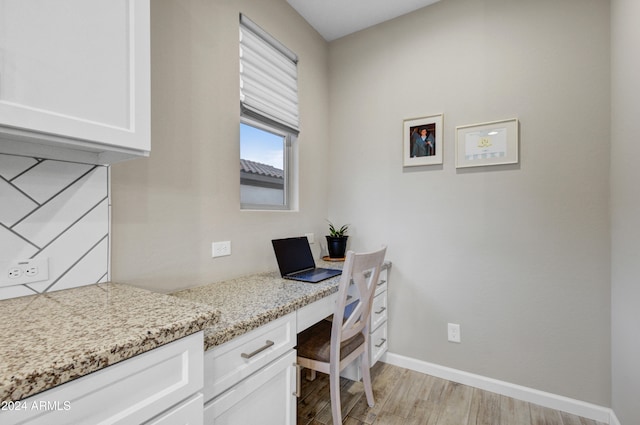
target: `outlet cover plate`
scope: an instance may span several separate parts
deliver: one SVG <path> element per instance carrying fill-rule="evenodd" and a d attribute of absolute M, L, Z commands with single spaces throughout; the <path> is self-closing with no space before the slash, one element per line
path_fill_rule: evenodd
<path fill-rule="evenodd" d="M 448 342 L 461 343 L 460 326 L 459 324 L 448 323 Z"/>
<path fill-rule="evenodd" d="M 223 241 L 221 242 L 213 242 L 212 245 L 212 257 L 216 257 L 227 256 L 231 255 L 231 242 L 229 241 Z"/>
<path fill-rule="evenodd" d="M 48 257 L 39 258 L 20 260 L 0 260 L 0 287 L 11 286 L 49 280 L 49 270 Z"/>

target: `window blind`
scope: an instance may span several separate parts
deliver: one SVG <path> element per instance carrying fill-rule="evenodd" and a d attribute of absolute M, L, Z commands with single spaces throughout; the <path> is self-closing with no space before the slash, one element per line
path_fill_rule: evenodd
<path fill-rule="evenodd" d="M 264 118 L 292 132 L 297 135 L 299 131 L 299 123 L 297 81 L 297 56 L 274 38 L 267 33 L 244 15 L 240 15 L 240 101 L 242 114 L 256 118 Z"/>

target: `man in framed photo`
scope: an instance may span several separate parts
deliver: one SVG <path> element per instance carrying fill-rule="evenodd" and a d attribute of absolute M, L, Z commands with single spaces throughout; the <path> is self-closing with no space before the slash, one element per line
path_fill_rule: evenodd
<path fill-rule="evenodd" d="M 428 132 L 426 127 L 421 127 L 418 132 L 414 132 L 414 141 L 411 156 L 412 157 L 432 156 L 436 154 L 435 138 L 432 132 Z"/>

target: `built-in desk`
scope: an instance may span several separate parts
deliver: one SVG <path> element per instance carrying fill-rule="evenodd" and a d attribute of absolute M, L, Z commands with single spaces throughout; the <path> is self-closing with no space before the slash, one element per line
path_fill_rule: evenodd
<path fill-rule="evenodd" d="M 300 332 L 333 312 L 340 276 L 313 284 L 283 279 L 278 272 L 265 272 L 201 286 L 173 293 L 176 297 L 205 304 L 220 311 L 219 321 L 213 326 L 205 330 L 205 350 L 211 349 L 292 312 L 296 312 L 297 320 L 296 331 Z M 387 270 L 392 266 L 387 260 L 381 273 L 381 283 L 376 293 L 386 290 Z M 316 262 L 318 267 L 341 268 L 344 263 L 336 262 L 325 262 L 320 260 Z"/>
<path fill-rule="evenodd" d="M 177 292 L 174 296 L 215 307 L 220 313 L 219 322 L 205 330 L 204 389 L 204 421 L 205 425 L 258 423 L 269 425 L 295 424 L 295 356 L 296 334 L 333 313 L 340 280 L 339 276 L 314 284 L 282 279 L 277 271 L 251 275 Z M 386 262 L 381 273 L 372 312 L 371 341 L 371 365 L 386 351 L 386 300 L 387 274 L 391 263 Z M 343 263 L 329 263 L 318 261 L 318 267 L 341 268 Z M 354 369 L 353 379 L 358 379 L 358 370 Z"/>

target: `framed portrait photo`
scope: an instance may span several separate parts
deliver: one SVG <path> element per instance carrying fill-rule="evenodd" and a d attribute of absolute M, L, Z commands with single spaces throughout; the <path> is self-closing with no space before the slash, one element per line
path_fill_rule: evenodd
<path fill-rule="evenodd" d="M 519 163 L 519 156 L 518 119 L 513 119 L 456 127 L 456 168 L 511 164 Z"/>
<path fill-rule="evenodd" d="M 434 165 L 443 163 L 443 114 L 424 117 L 403 120 L 403 167 L 417 166 Z"/>

